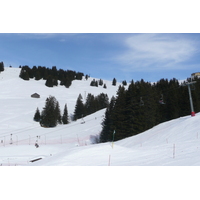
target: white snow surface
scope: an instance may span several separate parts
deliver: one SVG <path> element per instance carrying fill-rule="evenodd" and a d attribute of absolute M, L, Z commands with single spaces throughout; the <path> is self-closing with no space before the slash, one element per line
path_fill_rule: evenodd
<path fill-rule="evenodd" d="M 99 136 L 102 126 L 101 124 L 104 117 L 105 109 L 99 111 L 84 118 L 85 123 L 82 123 L 82 119 L 67 125 L 59 125 L 54 128 L 46 128 L 40 127 L 39 123 L 32 121 L 37 107 L 41 110 L 44 107 L 46 98 L 50 95 L 55 96 L 59 103 L 62 112 L 65 104 L 67 104 L 69 115 L 73 113 L 78 95 L 82 94 L 84 100 L 88 93 L 97 95 L 103 92 L 108 94 L 109 98 L 116 95 L 119 84 L 113 87 L 111 81 L 104 81 L 108 87 L 105 90 L 102 86 L 96 87 L 91 87 L 90 83 L 93 78 L 81 81 L 75 80 L 68 89 L 63 86 L 59 86 L 51 88 L 46 87 L 43 80 L 37 81 L 33 80 L 25 81 L 19 78 L 20 68 L 5 68 L 5 71 L 0 73 L 0 82 L 1 86 L 0 93 L 0 103 L 1 107 L 0 118 L 0 165 L 5 166 L 200 166 L 200 115 L 198 112 L 195 117 L 188 116 L 169 121 L 156 126 L 149 130 L 137 135 L 113 143 L 107 142 L 108 143 L 93 144 L 93 139 Z M 32 93 L 37 93 L 41 96 L 39 99 L 31 98 Z M 40 148 L 34 146 L 37 139 Z M 36 162 L 30 162 L 36 159 Z"/>

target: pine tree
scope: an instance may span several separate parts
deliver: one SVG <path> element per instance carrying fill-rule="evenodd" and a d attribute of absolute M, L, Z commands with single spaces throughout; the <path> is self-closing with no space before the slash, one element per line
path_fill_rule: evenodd
<path fill-rule="evenodd" d="M 62 118 L 62 123 L 64 124 L 68 124 L 69 122 L 68 112 L 67 108 L 67 104 L 65 104 L 64 110 Z"/>
<path fill-rule="evenodd" d="M 40 114 L 40 112 L 38 108 L 37 107 L 34 117 L 34 121 L 39 122 L 41 117 Z"/>
<path fill-rule="evenodd" d="M 127 84 L 126 80 L 125 79 L 123 82 L 122 80 L 122 83 L 125 87 Z"/>
<path fill-rule="evenodd" d="M 85 108 L 83 103 L 81 94 L 79 94 L 79 97 L 77 99 L 75 108 L 74 113 L 74 119 L 76 122 L 76 120 L 81 118 L 85 116 Z"/>
<path fill-rule="evenodd" d="M 86 75 L 85 78 L 87 81 L 89 77 L 89 75 Z"/>
<path fill-rule="evenodd" d="M 126 92 L 124 86 L 119 86 L 118 92 L 117 93 L 117 97 L 115 103 L 115 105 L 113 109 L 112 120 L 113 118 L 113 124 L 115 128 L 114 128 L 117 134 L 116 135 L 115 139 L 118 140 L 124 138 L 126 134 L 126 127 L 127 121 L 126 108 L 127 104 L 126 103 Z M 113 129 L 112 131 L 114 131 Z"/>
<path fill-rule="evenodd" d="M 41 115 L 41 119 L 40 122 L 41 126 L 46 127 L 54 127 L 58 124 L 60 120 L 59 116 L 59 112 L 58 107 L 59 109 L 58 103 L 55 97 L 51 96 L 48 96 L 50 97 L 46 99 L 45 107 L 44 107 Z"/>
<path fill-rule="evenodd" d="M 72 82 L 73 81 L 69 78 L 66 78 L 64 82 L 65 87 L 68 88 L 71 86 Z"/>
<path fill-rule="evenodd" d="M 116 86 L 117 80 L 114 78 L 112 82 L 112 85 L 115 86 Z"/>
<path fill-rule="evenodd" d="M 105 142 L 112 141 L 113 137 L 113 132 L 115 129 L 113 122 L 113 116 L 112 118 L 113 110 L 115 105 L 115 101 L 116 101 L 115 97 L 112 97 L 109 105 L 106 110 L 104 119 L 102 125 L 102 130 L 100 134 L 100 142 Z"/>
<path fill-rule="evenodd" d="M 30 77 L 29 76 L 28 69 L 26 67 L 22 67 L 20 73 L 19 77 L 23 79 L 24 80 L 29 80 Z"/>
<path fill-rule="evenodd" d="M 45 85 L 48 87 L 53 87 L 53 79 L 51 75 L 49 75 L 46 81 Z"/>
<path fill-rule="evenodd" d="M 107 107 L 109 104 L 109 99 L 107 94 L 102 93 L 96 97 L 97 104 L 98 106 L 96 111 L 104 108 L 108 108 Z"/>
<path fill-rule="evenodd" d="M 40 80 L 42 78 L 39 70 L 36 70 L 35 75 L 35 80 Z"/>
<path fill-rule="evenodd" d="M 101 78 L 99 81 L 99 85 L 102 86 L 103 84 L 103 80 Z"/>
<path fill-rule="evenodd" d="M 90 84 L 90 86 L 96 86 L 96 81 L 97 80 L 93 79 Z"/>
<path fill-rule="evenodd" d="M 60 108 L 58 100 L 56 103 L 55 111 L 56 119 L 57 117 L 57 122 L 60 124 L 62 124 L 62 120 Z"/>
<path fill-rule="evenodd" d="M 0 62 L 0 74 L 3 70 L 4 72 L 4 63 L 2 62 Z"/>
<path fill-rule="evenodd" d="M 95 81 L 95 86 L 98 87 L 98 81 Z"/>
<path fill-rule="evenodd" d="M 54 78 L 53 81 L 53 86 L 58 86 L 58 82 L 57 78 Z"/>
<path fill-rule="evenodd" d="M 84 114 L 89 115 L 95 112 L 96 110 L 95 103 L 95 99 L 94 95 L 93 95 L 90 93 L 88 93 L 84 107 L 85 107 L 85 111 L 86 113 Z"/>

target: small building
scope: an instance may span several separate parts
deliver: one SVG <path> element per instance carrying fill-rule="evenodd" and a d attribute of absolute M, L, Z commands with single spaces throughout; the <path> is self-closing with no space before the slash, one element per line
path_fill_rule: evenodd
<path fill-rule="evenodd" d="M 197 73 L 192 73 L 191 76 L 192 79 L 196 78 L 194 77 L 200 78 L 200 72 L 195 72 Z"/>
<path fill-rule="evenodd" d="M 36 93 L 35 93 L 30 96 L 33 98 L 40 98 L 40 95 Z"/>

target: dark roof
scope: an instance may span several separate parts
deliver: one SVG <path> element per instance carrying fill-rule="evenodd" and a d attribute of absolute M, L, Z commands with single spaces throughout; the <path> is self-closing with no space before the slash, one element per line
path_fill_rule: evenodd
<path fill-rule="evenodd" d="M 36 98 L 40 98 L 40 95 L 36 93 L 35 93 L 31 95 L 31 97 Z"/>

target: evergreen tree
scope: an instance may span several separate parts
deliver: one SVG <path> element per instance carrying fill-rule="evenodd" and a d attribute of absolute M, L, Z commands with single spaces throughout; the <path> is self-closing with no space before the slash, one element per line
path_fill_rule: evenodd
<path fill-rule="evenodd" d="M 29 80 L 29 76 L 28 69 L 24 67 L 22 67 L 20 73 L 19 77 L 23 79 L 24 80 Z"/>
<path fill-rule="evenodd" d="M 37 107 L 34 117 L 34 121 L 39 122 L 41 117 L 40 114 L 40 112 L 38 108 Z"/>
<path fill-rule="evenodd" d="M 69 88 L 71 86 L 72 82 L 72 80 L 68 78 L 66 78 L 64 84 L 66 88 Z"/>
<path fill-rule="evenodd" d="M 102 86 L 103 84 L 103 80 L 101 78 L 99 81 L 99 85 Z"/>
<path fill-rule="evenodd" d="M 41 115 L 41 119 L 40 122 L 41 126 L 46 127 L 55 127 L 60 121 L 59 111 L 60 112 L 58 109 L 59 109 L 58 103 L 55 97 L 51 96 L 48 96 L 50 97 L 46 99 L 45 107 L 44 107 Z"/>
<path fill-rule="evenodd" d="M 94 95 L 93 95 L 89 93 L 88 93 L 84 107 L 85 107 L 85 111 L 86 113 L 84 114 L 89 115 L 95 112 L 96 111 L 95 100 L 95 99 Z"/>
<path fill-rule="evenodd" d="M 56 119 L 57 117 L 57 122 L 60 124 L 62 124 L 62 120 L 60 108 L 58 100 L 56 103 L 55 111 Z"/>
<path fill-rule="evenodd" d="M 100 142 L 105 142 L 112 141 L 113 137 L 113 133 L 115 129 L 114 125 L 113 124 L 113 119 L 112 115 L 115 104 L 115 99 L 116 101 L 115 97 L 112 97 L 109 105 L 106 110 L 104 119 L 102 125 L 102 130 L 100 134 Z"/>
<path fill-rule="evenodd" d="M 51 73 L 53 77 L 57 77 L 58 73 L 58 71 L 56 67 L 57 66 L 53 66 L 51 70 L 53 72 Z"/>
<path fill-rule="evenodd" d="M 96 81 L 97 80 L 93 79 L 90 84 L 90 86 L 96 86 Z"/>
<path fill-rule="evenodd" d="M 86 75 L 85 78 L 87 81 L 89 77 L 89 75 Z"/>
<path fill-rule="evenodd" d="M 79 94 L 79 97 L 77 99 L 75 108 L 74 113 L 74 119 L 76 122 L 76 120 L 81 118 L 85 116 L 85 108 L 83 103 L 81 94 Z"/>
<path fill-rule="evenodd" d="M 125 87 L 127 84 L 126 80 L 125 79 L 123 82 L 122 80 L 122 83 Z"/>
<path fill-rule="evenodd" d="M 126 133 L 126 126 L 127 122 L 126 109 L 127 104 L 126 103 L 126 97 L 125 88 L 123 86 L 119 86 L 119 88 L 117 92 L 117 97 L 115 103 L 115 105 L 113 109 L 113 113 L 112 116 L 114 128 L 117 134 L 116 135 L 115 140 L 118 140 L 123 138 L 125 133 Z M 113 129 L 112 131 L 114 131 Z"/>
<path fill-rule="evenodd" d="M 95 81 L 95 86 L 98 87 L 98 81 Z"/>
<path fill-rule="evenodd" d="M 68 112 L 67 108 L 67 104 L 65 104 L 64 110 L 62 118 L 62 123 L 64 124 L 68 124 L 69 122 Z"/>
<path fill-rule="evenodd" d="M 39 70 L 36 70 L 35 75 L 35 80 L 40 80 L 42 78 L 41 74 Z"/>
<path fill-rule="evenodd" d="M 115 86 L 116 86 L 117 80 L 114 78 L 112 82 L 112 85 Z"/>
<path fill-rule="evenodd" d="M 50 74 L 46 80 L 45 86 L 46 85 L 48 87 L 53 87 L 53 79 L 51 75 Z"/>
<path fill-rule="evenodd" d="M 2 62 L 0 62 L 0 74 L 3 70 L 4 72 L 4 63 Z"/>
<path fill-rule="evenodd" d="M 76 75 L 76 80 L 82 80 L 82 79 L 84 75 L 83 73 L 79 72 L 77 72 Z"/>
<path fill-rule="evenodd" d="M 55 77 L 53 80 L 53 86 L 58 86 L 58 81 Z"/>
<path fill-rule="evenodd" d="M 102 93 L 96 97 L 97 103 L 98 106 L 96 111 L 104 108 L 108 108 L 107 107 L 109 104 L 109 99 L 107 94 Z"/>

